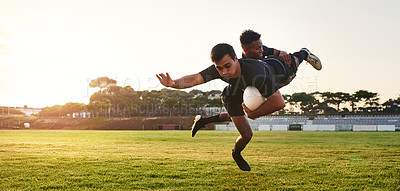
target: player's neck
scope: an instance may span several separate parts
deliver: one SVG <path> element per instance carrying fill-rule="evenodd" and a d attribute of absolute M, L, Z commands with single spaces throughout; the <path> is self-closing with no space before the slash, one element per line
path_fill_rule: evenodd
<path fill-rule="evenodd" d="M 241 74 L 241 65 L 239 61 L 237 61 L 236 72 L 232 78 L 239 78 Z"/>

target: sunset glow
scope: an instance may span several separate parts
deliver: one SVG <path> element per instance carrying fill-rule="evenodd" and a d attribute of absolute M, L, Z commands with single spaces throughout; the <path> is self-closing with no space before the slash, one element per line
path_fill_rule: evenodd
<path fill-rule="evenodd" d="M 158 90 L 162 88 L 155 77 L 156 73 L 169 72 L 173 78 L 199 72 L 211 64 L 209 57 L 210 50 L 215 44 L 223 42 L 233 45 L 238 55 L 240 55 L 239 34 L 246 29 L 252 29 L 262 34 L 262 40 L 267 46 L 291 52 L 307 47 L 320 57 L 324 66 L 322 71 L 316 72 L 308 65 L 303 66 L 292 83 L 280 91 L 284 93 L 322 91 L 340 91 L 352 93 L 361 89 L 378 92 L 382 100 L 398 97 L 400 93 L 400 88 L 390 85 L 397 80 L 397 72 L 399 68 L 396 51 L 400 40 L 400 26 L 392 24 L 398 22 L 400 15 L 395 8 L 400 6 L 399 1 L 351 1 L 322 2 L 314 0 L 302 2 L 295 1 L 275 2 L 258 1 L 246 2 L 242 1 L 194 2 L 188 2 L 176 0 L 166 2 L 154 0 L 144 2 L 119 0 L 114 2 L 104 0 L 96 1 L 60 1 L 42 0 L 36 1 L 19 0 L 0 3 L 0 106 L 24 106 L 41 107 L 72 102 L 88 103 L 90 96 L 94 91 L 88 87 L 90 80 L 98 77 L 105 76 L 115 79 L 120 86 L 130 85 L 136 90 Z M 196 88 L 208 91 L 212 89 L 222 90 L 224 82 L 214 82 Z M 252 10 L 245 6 L 258 5 Z M 385 72 L 379 72 L 378 68 L 385 68 Z"/>

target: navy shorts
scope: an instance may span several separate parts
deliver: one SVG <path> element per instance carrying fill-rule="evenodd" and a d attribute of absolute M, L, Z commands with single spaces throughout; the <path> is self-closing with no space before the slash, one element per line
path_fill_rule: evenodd
<path fill-rule="evenodd" d="M 241 116 L 245 115 L 242 105 L 243 101 L 243 90 L 239 90 L 235 91 L 234 90 L 233 86 L 229 85 L 225 87 L 221 95 L 221 100 L 224 106 L 230 117 L 235 116 Z"/>

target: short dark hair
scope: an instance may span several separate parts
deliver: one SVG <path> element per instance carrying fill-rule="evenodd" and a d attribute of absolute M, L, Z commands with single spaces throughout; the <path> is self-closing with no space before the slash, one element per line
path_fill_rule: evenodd
<path fill-rule="evenodd" d="M 260 39 L 261 36 L 262 35 L 252 30 L 248 29 L 248 30 L 243 31 L 240 37 L 240 40 L 242 48 L 245 48 L 243 47 L 249 45 L 254 41 L 256 41 Z"/>
<path fill-rule="evenodd" d="M 236 58 L 236 55 L 234 50 L 232 46 L 228 44 L 224 43 L 221 43 L 216 45 L 212 48 L 210 57 L 211 57 L 212 62 L 215 62 L 213 63 L 220 61 L 224 56 L 228 54 L 233 60 Z"/>

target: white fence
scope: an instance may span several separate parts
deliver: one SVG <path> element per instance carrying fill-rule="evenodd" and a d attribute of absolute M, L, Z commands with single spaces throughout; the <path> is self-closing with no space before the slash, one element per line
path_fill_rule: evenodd
<path fill-rule="evenodd" d="M 304 125 L 302 128 L 303 131 L 318 131 L 318 125 Z"/>
<path fill-rule="evenodd" d="M 319 125 L 318 127 L 318 131 L 335 131 L 335 125 Z"/>
<path fill-rule="evenodd" d="M 376 125 L 353 125 L 353 131 L 375 131 L 377 130 Z"/>
<path fill-rule="evenodd" d="M 287 131 L 289 126 L 290 125 L 272 125 L 271 130 L 272 131 Z"/>
<path fill-rule="evenodd" d="M 395 126 L 393 125 L 377 125 L 377 131 L 395 131 Z"/>
<path fill-rule="evenodd" d="M 216 124 L 215 126 L 215 130 L 236 130 L 235 126 L 222 124 Z"/>
<path fill-rule="evenodd" d="M 267 131 L 271 130 L 271 126 L 269 125 L 260 125 L 259 127 L 258 125 L 258 130 L 263 131 Z"/>

